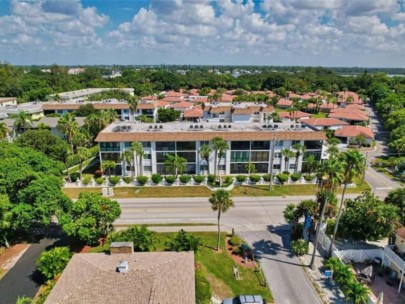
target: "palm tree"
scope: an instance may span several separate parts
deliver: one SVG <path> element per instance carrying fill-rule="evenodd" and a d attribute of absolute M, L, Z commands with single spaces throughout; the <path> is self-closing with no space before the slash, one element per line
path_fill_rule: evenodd
<path fill-rule="evenodd" d="M 331 155 L 329 156 L 334 157 L 338 155 L 339 151 L 337 147 L 337 145 L 341 142 L 336 138 L 332 138 L 334 137 L 327 139 L 328 147 L 329 145 L 327 152 Z"/>
<path fill-rule="evenodd" d="M 256 168 L 255 164 L 254 164 L 249 161 L 248 163 L 244 165 L 245 170 L 247 170 L 249 175 L 253 173 L 253 174 L 256 173 Z"/>
<path fill-rule="evenodd" d="M 352 300 L 353 304 L 364 304 L 368 303 L 368 299 L 369 289 L 365 286 L 360 283 L 354 282 L 355 283 L 347 284 L 345 288 L 344 287 L 344 292 L 347 297 Z"/>
<path fill-rule="evenodd" d="M 9 128 L 8 128 L 6 123 L 2 122 L 0 124 L 0 140 L 6 139 L 7 138 L 10 131 Z"/>
<path fill-rule="evenodd" d="M 305 145 L 302 145 L 297 143 L 297 144 L 292 145 L 293 149 L 295 149 L 296 150 L 295 155 L 295 168 L 294 173 L 297 173 L 298 171 L 298 164 L 299 158 L 301 155 L 301 154 L 305 153 L 306 148 Z"/>
<path fill-rule="evenodd" d="M 285 166 L 284 171 L 288 171 L 289 165 L 289 160 L 290 158 L 295 156 L 295 153 L 289 149 L 283 149 L 282 152 L 283 157 L 284 155 Z"/>
<path fill-rule="evenodd" d="M 130 169 L 133 168 L 132 163 L 134 158 L 133 156 L 133 152 L 130 150 L 125 150 L 122 154 L 121 158 L 123 162 L 127 165 L 129 165 Z M 134 177 L 134 169 L 131 170 L 132 174 L 132 177 Z"/>
<path fill-rule="evenodd" d="M 295 121 L 295 117 L 297 110 L 297 108 L 293 106 L 293 107 L 290 108 L 286 111 L 289 112 L 290 120 Z"/>
<path fill-rule="evenodd" d="M 344 170 L 343 175 L 343 179 L 344 187 L 342 193 L 338 214 L 335 224 L 332 238 L 331 243 L 329 249 L 329 257 L 332 252 L 332 248 L 335 241 L 336 236 L 341 215 L 344 201 L 345 194 L 348 183 L 352 182 L 353 178 L 361 174 L 365 167 L 365 159 L 363 155 L 357 150 L 348 150 L 340 155 L 340 160 L 343 164 Z"/>
<path fill-rule="evenodd" d="M 118 116 L 117 112 L 113 109 L 107 109 L 109 110 L 104 110 L 100 112 L 100 115 L 102 124 L 102 128 L 104 128 L 106 127 L 113 122 L 118 118 Z"/>
<path fill-rule="evenodd" d="M 218 211 L 217 222 L 218 227 L 217 244 L 217 251 L 219 251 L 220 239 L 220 221 L 221 213 L 225 213 L 230 207 L 234 207 L 234 205 L 233 201 L 230 196 L 229 192 L 226 191 L 222 189 L 221 189 L 212 193 L 212 194 L 209 200 L 210 203 L 213 211 Z"/>
<path fill-rule="evenodd" d="M 83 162 L 89 158 L 91 154 L 90 153 L 89 149 L 83 147 L 79 147 L 77 150 L 77 155 L 79 159 L 79 168 L 80 180 L 82 180 L 82 174 L 83 166 Z"/>
<path fill-rule="evenodd" d="M 179 172 L 181 173 L 183 172 L 185 168 L 185 164 L 187 161 L 186 159 L 176 154 L 170 154 L 166 156 L 165 165 L 168 169 L 172 171 L 172 174 L 176 176 L 177 179 L 177 177 Z"/>
<path fill-rule="evenodd" d="M 304 161 L 303 166 L 305 166 L 305 170 L 309 173 L 310 176 L 313 172 L 315 172 L 319 164 L 320 163 L 316 160 L 315 155 L 311 154 L 306 158 L 305 159 L 305 163 Z"/>
<path fill-rule="evenodd" d="M 332 158 L 322 163 L 319 169 L 317 174 L 322 184 L 322 188 L 334 192 L 338 186 L 342 185 L 343 179 L 343 165 L 341 161 L 335 158 Z"/>
<path fill-rule="evenodd" d="M 137 109 L 138 101 L 139 101 L 138 97 L 135 97 L 134 95 L 134 97 L 130 99 L 127 101 L 129 105 L 129 108 L 132 119 L 129 120 L 131 120 L 135 119 L 134 118 L 135 113 Z"/>
<path fill-rule="evenodd" d="M 207 144 L 202 144 L 204 145 L 201 145 L 199 150 L 199 154 L 201 158 L 202 159 L 206 161 L 208 169 L 208 174 L 210 174 L 209 167 L 209 159 L 212 151 L 211 147 Z"/>
<path fill-rule="evenodd" d="M 219 164 L 221 159 L 225 154 L 226 150 L 230 149 L 229 148 L 228 145 L 226 141 L 219 137 L 214 137 L 212 141 L 212 145 L 215 152 L 215 175 L 219 175 L 220 173 L 219 168 Z"/>
<path fill-rule="evenodd" d="M 32 121 L 32 117 L 25 112 L 24 111 L 20 111 L 18 115 L 16 117 L 14 122 L 14 126 L 17 131 L 21 133 L 22 129 L 27 129 L 31 127 Z"/>
<path fill-rule="evenodd" d="M 105 172 L 107 171 L 110 178 L 111 174 L 111 169 L 115 169 L 116 165 L 115 161 L 109 160 L 105 160 L 107 161 L 103 161 L 102 166 L 103 171 Z"/>
<path fill-rule="evenodd" d="M 131 145 L 131 149 L 132 153 L 138 157 L 139 161 L 138 168 L 139 172 L 138 173 L 139 175 L 143 175 L 143 157 L 145 153 L 142 143 L 138 142 L 133 142 Z"/>
<path fill-rule="evenodd" d="M 70 144 L 72 153 L 74 151 L 73 140 L 74 135 L 78 132 L 78 123 L 73 113 L 67 113 L 60 118 L 57 125 L 57 129 L 62 132 L 65 136 L 68 143 Z"/>

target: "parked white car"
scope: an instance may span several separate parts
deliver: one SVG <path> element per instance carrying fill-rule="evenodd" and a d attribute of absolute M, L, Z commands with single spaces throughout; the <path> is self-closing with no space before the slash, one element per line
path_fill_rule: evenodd
<path fill-rule="evenodd" d="M 233 298 L 228 298 L 223 300 L 222 304 L 266 304 L 261 295 L 240 295 L 240 296 Z"/>

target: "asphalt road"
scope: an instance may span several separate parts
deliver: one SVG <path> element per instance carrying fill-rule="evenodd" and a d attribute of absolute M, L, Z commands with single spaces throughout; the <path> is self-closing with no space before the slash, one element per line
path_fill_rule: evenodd
<path fill-rule="evenodd" d="M 53 244 L 56 240 L 47 239 L 43 239 L 38 243 L 32 244 L 17 262 L 15 266 L 10 269 L 7 273 L 0 281 L 0 304 L 15 304 L 18 297 L 21 296 L 34 297 L 43 280 L 40 274 L 36 270 L 35 261 L 45 249 Z"/>

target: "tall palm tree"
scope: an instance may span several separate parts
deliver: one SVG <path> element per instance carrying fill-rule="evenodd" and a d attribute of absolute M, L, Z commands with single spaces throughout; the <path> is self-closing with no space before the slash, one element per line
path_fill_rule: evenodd
<path fill-rule="evenodd" d="M 340 160 L 343 164 L 344 171 L 343 174 L 343 179 L 344 187 L 342 193 L 338 214 L 335 224 L 332 238 L 328 253 L 330 257 L 332 252 L 332 248 L 335 241 L 336 236 L 341 215 L 344 201 L 345 194 L 348 183 L 352 182 L 353 178 L 360 175 L 363 171 L 365 167 L 365 159 L 363 155 L 357 150 L 348 150 L 340 155 Z"/>
<path fill-rule="evenodd" d="M 0 140 L 6 139 L 7 138 L 10 131 L 9 128 L 8 128 L 6 123 L 2 122 L 0 124 Z"/>
<path fill-rule="evenodd" d="M 74 150 L 73 139 L 74 135 L 78 132 L 78 123 L 73 113 L 67 113 L 60 118 L 57 125 L 57 129 L 62 132 L 65 136 L 68 143 L 70 144 L 72 153 Z"/>
<path fill-rule="evenodd" d="M 139 101 L 138 97 L 134 96 L 134 97 L 130 99 L 127 101 L 129 105 L 130 114 L 132 119 L 130 119 L 131 121 L 134 120 L 134 116 L 137 109 L 138 101 Z"/>
<path fill-rule="evenodd" d="M 32 117 L 25 112 L 24 111 L 20 111 L 18 115 L 15 117 L 14 126 L 17 131 L 20 132 L 24 129 L 27 129 L 31 127 L 32 121 Z"/>
<path fill-rule="evenodd" d="M 79 168 L 80 180 L 82 180 L 82 174 L 83 166 L 83 162 L 88 159 L 91 155 L 89 149 L 83 147 L 79 147 L 77 150 L 77 155 L 79 159 Z"/>
<path fill-rule="evenodd" d="M 296 150 L 295 155 L 295 168 L 294 173 L 297 173 L 298 171 L 298 166 L 299 158 L 304 152 L 305 154 L 306 149 L 305 145 L 302 145 L 298 143 L 291 146 Z"/>
<path fill-rule="evenodd" d="M 133 168 L 132 163 L 134 159 L 133 154 L 134 153 L 130 150 L 125 150 L 122 154 L 121 158 L 123 162 L 127 165 L 129 165 L 130 169 Z M 131 170 L 132 174 L 132 177 L 134 177 L 134 169 Z"/>
<path fill-rule="evenodd" d="M 322 163 L 318 171 L 318 176 L 322 184 L 322 188 L 333 192 L 342 184 L 343 180 L 343 171 L 344 171 L 342 162 L 336 158 L 332 158 Z"/>
<path fill-rule="evenodd" d="M 208 169 L 208 174 L 210 174 L 209 167 L 209 159 L 212 151 L 211 147 L 207 144 L 203 144 L 205 145 L 201 145 L 199 150 L 199 154 L 201 158 L 202 159 L 206 161 Z"/>
<path fill-rule="evenodd" d="M 347 297 L 352 300 L 353 304 L 364 304 L 369 303 L 368 299 L 369 289 L 365 286 L 361 284 L 346 284 L 348 285 L 344 288 L 344 292 Z"/>
<path fill-rule="evenodd" d="M 295 156 L 295 153 L 289 149 L 283 149 L 282 152 L 282 154 L 284 157 L 285 166 L 284 171 L 288 171 L 289 165 L 289 160 L 290 158 Z"/>
<path fill-rule="evenodd" d="M 108 109 L 106 110 L 102 110 L 100 113 L 100 115 L 102 123 L 102 128 L 104 128 L 106 127 L 113 122 L 118 118 L 118 116 L 117 112 L 113 109 Z"/>
<path fill-rule="evenodd" d="M 212 141 L 212 145 L 215 152 L 215 175 L 220 175 L 219 166 L 221 158 L 225 155 L 226 150 L 230 149 L 229 148 L 228 145 L 226 141 L 219 137 L 214 137 Z"/>
<path fill-rule="evenodd" d="M 143 146 L 141 142 L 133 142 L 131 145 L 131 149 L 134 155 L 136 155 L 139 161 L 138 166 L 139 175 L 143 175 L 143 157 L 145 153 Z"/>
<path fill-rule="evenodd" d="M 329 153 L 331 157 L 334 157 L 338 155 L 339 151 L 337 147 L 337 145 L 341 142 L 336 138 L 332 138 L 334 137 L 327 139 L 328 148 L 327 152 Z"/>
<path fill-rule="evenodd" d="M 229 192 L 226 191 L 222 189 L 221 189 L 212 193 L 212 194 L 209 200 L 210 203 L 213 211 L 218 211 L 217 222 L 218 229 L 217 242 L 217 251 L 219 251 L 220 245 L 220 222 L 221 214 L 227 212 L 230 207 L 234 207 L 234 205 L 233 201 L 230 196 Z"/>
<path fill-rule="evenodd" d="M 178 176 L 178 173 L 182 173 L 184 171 L 185 167 L 186 159 L 176 154 L 170 154 L 166 156 L 165 165 L 169 170 L 171 170 L 173 175 Z"/>
<path fill-rule="evenodd" d="M 315 172 L 319 164 L 320 163 L 316 160 L 315 155 L 311 154 L 306 158 L 305 157 L 305 161 L 303 164 L 304 167 L 305 165 L 305 169 L 309 174 L 310 175 Z"/>

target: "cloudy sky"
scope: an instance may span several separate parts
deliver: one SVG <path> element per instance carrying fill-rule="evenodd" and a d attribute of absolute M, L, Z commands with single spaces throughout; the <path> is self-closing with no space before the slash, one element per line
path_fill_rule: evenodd
<path fill-rule="evenodd" d="M 405 0 L 219 0 L 215 1 L 201 0 L 23 0 L 0 0 L 0 60 L 16 64 L 157 64 L 216 64 L 358 66 L 381 67 L 405 67 Z"/>

